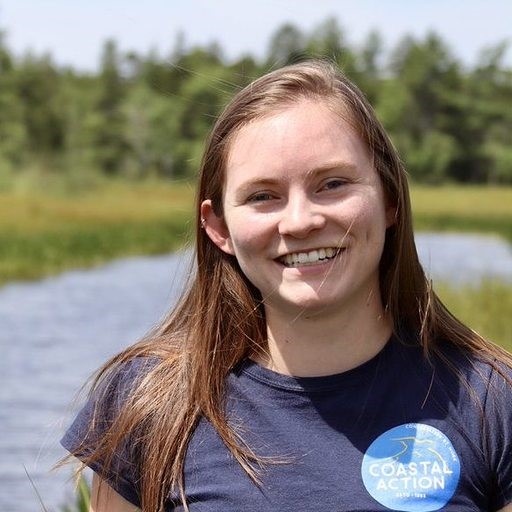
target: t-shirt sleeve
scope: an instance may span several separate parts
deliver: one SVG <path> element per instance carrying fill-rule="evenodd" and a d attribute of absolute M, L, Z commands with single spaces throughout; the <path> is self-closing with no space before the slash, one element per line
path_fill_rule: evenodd
<path fill-rule="evenodd" d="M 61 439 L 62 446 L 77 458 L 83 461 L 125 499 L 140 508 L 141 504 L 139 487 L 140 475 L 138 461 L 133 441 L 128 436 L 113 454 L 110 462 L 107 467 L 105 460 L 96 460 L 89 462 L 84 460 L 92 454 L 107 430 L 115 419 L 135 382 L 144 372 L 148 363 L 146 359 L 140 358 L 133 360 L 119 368 L 114 375 L 105 379 L 89 397 L 87 401 Z"/>
<path fill-rule="evenodd" d="M 512 502 L 512 373 L 511 369 L 505 369 L 509 381 L 495 370 L 491 374 L 485 408 L 485 414 L 487 421 L 487 430 L 485 434 L 488 443 L 491 467 L 494 477 L 493 510 L 499 510 Z"/>

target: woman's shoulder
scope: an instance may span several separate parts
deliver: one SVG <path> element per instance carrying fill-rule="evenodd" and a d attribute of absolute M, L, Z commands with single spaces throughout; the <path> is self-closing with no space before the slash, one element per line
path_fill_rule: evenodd
<path fill-rule="evenodd" d="M 408 368 L 415 381 L 427 381 L 427 385 L 442 395 L 448 394 L 455 400 L 471 403 L 478 402 L 483 403 L 489 398 L 496 396 L 501 398 L 508 396 L 510 400 L 509 408 L 512 408 L 512 356 L 501 348 L 485 341 L 480 345 L 473 346 L 460 344 L 448 339 L 437 339 L 431 343 L 427 351 L 418 344 L 407 344 L 399 341 L 396 350 L 399 355 L 399 360 L 403 367 Z"/>
<path fill-rule="evenodd" d="M 442 340 L 436 344 L 434 352 L 435 367 L 440 376 L 446 380 L 454 378 L 470 389 L 471 394 L 475 395 L 486 401 L 490 399 L 505 398 L 508 403 L 508 408 L 512 410 L 512 356 L 501 348 L 490 343 L 479 348 L 460 346 L 452 342 Z"/>
<path fill-rule="evenodd" d="M 99 370 L 90 387 L 86 398 L 73 423 L 66 433 L 63 439 L 72 438 L 82 438 L 93 426 L 98 429 L 102 425 L 112 422 L 119 412 L 129 396 L 141 381 L 148 375 L 158 362 L 155 358 L 145 357 L 135 357 L 123 360 L 113 361 Z"/>
<path fill-rule="evenodd" d="M 114 402 L 118 403 L 123 402 L 132 391 L 146 378 L 147 378 L 160 362 L 159 358 L 146 356 L 138 356 L 114 362 L 100 370 L 93 383 L 89 391 L 88 401 L 99 402 Z"/>

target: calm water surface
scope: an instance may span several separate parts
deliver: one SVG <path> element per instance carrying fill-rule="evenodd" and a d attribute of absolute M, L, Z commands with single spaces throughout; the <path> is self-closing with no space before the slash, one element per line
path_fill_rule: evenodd
<path fill-rule="evenodd" d="M 88 376 L 108 357 L 134 341 L 155 324 L 174 301 L 189 267 L 185 257 L 178 255 L 122 260 L 94 270 L 68 272 L 59 276 L 32 283 L 8 285 L 0 290 L 0 512 L 36 512 L 42 509 L 27 477 L 29 473 L 49 511 L 59 511 L 62 504 L 71 500 L 72 486 L 69 481 L 70 471 L 65 469 L 49 475 L 49 467 L 65 453 L 57 442 L 78 407 L 70 402 Z M 488 276 L 512 283 L 512 250 L 510 245 L 496 238 L 462 235 L 434 235 L 422 234 L 417 237 L 420 256 L 428 273 L 436 280 L 449 280 L 457 284 L 477 282 Z"/>

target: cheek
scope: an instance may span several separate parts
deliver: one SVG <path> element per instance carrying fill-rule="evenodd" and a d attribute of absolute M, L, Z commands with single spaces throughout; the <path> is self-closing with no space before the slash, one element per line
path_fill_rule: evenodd
<path fill-rule="evenodd" d="M 367 240 L 384 237 L 384 233 L 386 229 L 387 223 L 385 208 L 383 202 L 377 197 L 356 197 L 347 213 L 347 217 L 345 221 L 349 226 L 349 230 L 356 232 L 364 233 Z"/>
<path fill-rule="evenodd" d="M 373 201 L 364 195 L 357 195 L 359 196 L 354 196 L 344 203 L 343 208 L 340 213 L 343 221 L 349 225 L 356 227 L 361 227 L 368 223 L 371 218 L 375 216 L 375 206 Z"/>
<path fill-rule="evenodd" d="M 243 252 L 261 250 L 268 247 L 269 240 L 272 238 L 272 228 L 268 218 L 258 215 L 233 215 L 227 218 L 227 224 L 229 233 L 234 247 L 237 252 Z"/>

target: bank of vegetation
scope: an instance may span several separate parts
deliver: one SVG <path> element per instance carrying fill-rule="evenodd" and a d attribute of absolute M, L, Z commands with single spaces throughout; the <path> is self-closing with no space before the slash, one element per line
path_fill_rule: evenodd
<path fill-rule="evenodd" d="M 13 280 L 32 279 L 78 267 L 90 267 L 115 258 L 136 255 L 167 253 L 187 245 L 192 236 L 193 183 L 187 182 L 146 181 L 139 183 L 116 181 L 107 181 L 95 187 L 70 196 L 57 187 L 45 192 L 30 190 L 0 192 L 0 284 Z M 499 235 L 512 241 L 512 187 L 489 188 L 484 186 L 456 187 L 434 187 L 415 185 L 412 189 L 414 218 L 417 230 L 444 231 L 471 231 Z"/>
<path fill-rule="evenodd" d="M 440 231 L 485 233 L 500 236 L 512 243 L 512 186 L 465 186 L 455 185 L 431 186 L 414 184 L 411 188 L 411 195 L 414 217 L 414 226 L 417 231 Z"/>
<path fill-rule="evenodd" d="M 512 324 L 510 316 L 512 309 L 512 285 L 495 281 L 486 281 L 477 284 L 458 287 L 445 283 L 439 283 L 434 287 L 444 302 L 455 315 L 474 330 L 512 352 Z"/>
<path fill-rule="evenodd" d="M 33 191 L 9 192 L 0 192 L 0 284 L 13 280 L 32 279 L 60 272 L 66 269 L 90 267 L 115 258 L 135 255 L 168 253 L 184 246 L 188 240 L 193 199 L 192 187 L 186 183 L 146 183 L 132 184 L 115 181 L 76 195 L 61 194 L 57 189 L 45 193 Z"/>

